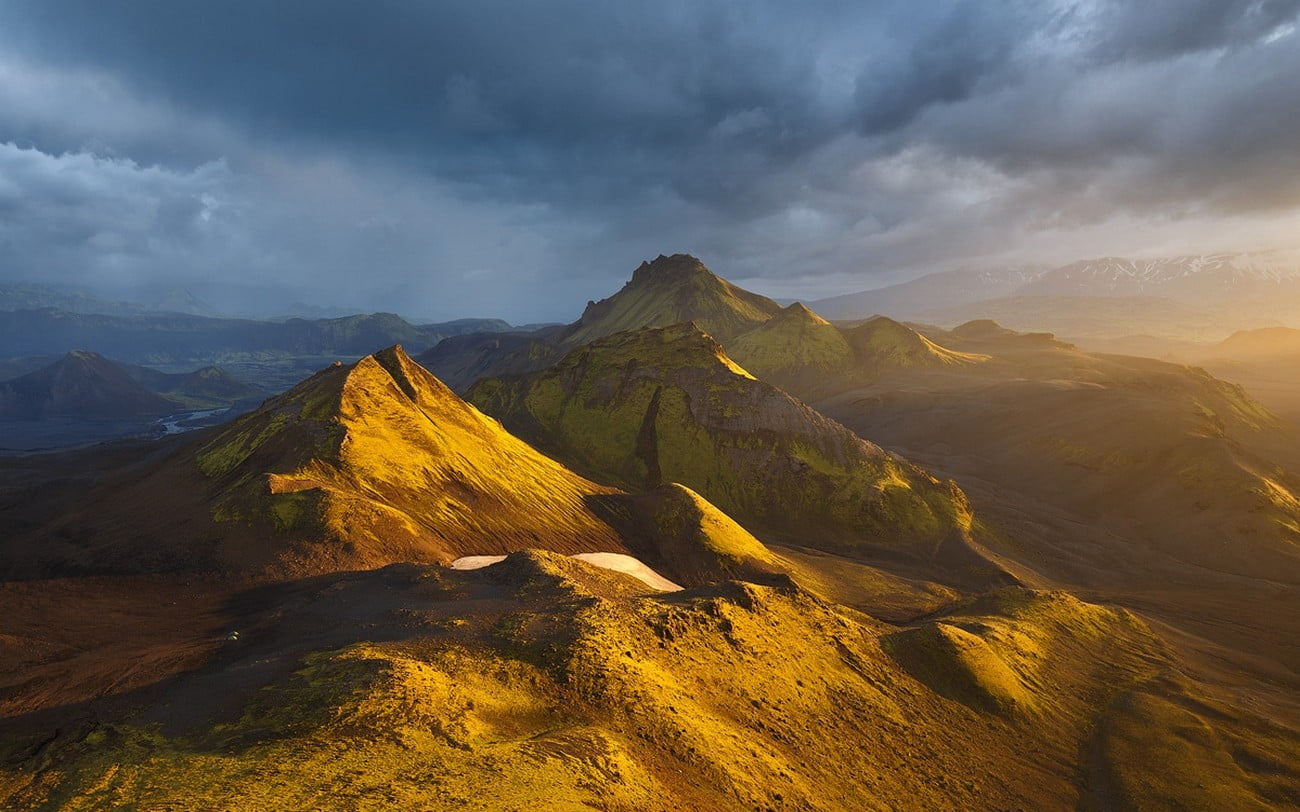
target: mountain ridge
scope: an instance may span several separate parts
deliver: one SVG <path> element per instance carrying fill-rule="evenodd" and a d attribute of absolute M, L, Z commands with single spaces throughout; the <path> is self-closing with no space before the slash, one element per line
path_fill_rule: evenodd
<path fill-rule="evenodd" d="M 556 364 L 537 373 L 479 380 L 466 397 L 511 429 L 581 471 L 634 490 L 675 481 L 695 491 L 762 538 L 796 540 L 798 544 L 835 551 L 913 558 L 917 561 L 952 560 L 994 579 L 999 567 L 981 559 L 970 538 L 971 516 L 963 494 L 900 458 L 886 452 L 775 387 L 757 379 L 730 360 L 719 343 L 692 324 L 617 333 L 570 351 Z"/>
<path fill-rule="evenodd" d="M 231 423 L 207 433 L 119 481 L 108 482 L 79 509 L 36 533 L 14 565 L 27 570 L 126 571 L 202 570 L 299 574 L 378 566 L 395 561 L 448 562 L 461 555 L 503 553 L 543 544 L 560 552 L 627 552 L 617 534 L 586 505 L 586 498 L 614 491 L 577 476 L 509 434 L 462 400 L 395 346 L 350 365 L 335 364 Z M 149 509 L 161 497 L 173 504 L 166 513 Z"/>

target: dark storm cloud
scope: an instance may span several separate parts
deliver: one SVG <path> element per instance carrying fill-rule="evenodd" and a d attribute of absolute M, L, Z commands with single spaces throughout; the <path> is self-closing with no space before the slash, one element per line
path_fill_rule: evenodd
<path fill-rule="evenodd" d="M 796 47 L 759 27 L 765 14 L 709 4 L 670 4 L 634 11 L 622 4 L 555 2 L 478 3 L 340 2 L 129 3 L 108 13 L 100 3 L 57 0 L 32 6 L 14 24 L 12 38 L 29 45 L 28 55 L 113 72 L 150 96 L 197 113 L 216 111 L 235 119 L 255 135 L 328 146 L 343 143 L 383 149 L 452 177 L 472 179 L 499 174 L 504 181 L 550 183 L 558 172 L 578 172 L 576 193 L 605 176 L 582 167 L 618 156 L 618 174 L 636 182 L 656 182 L 670 152 L 706 139 L 760 134 L 747 142 L 753 151 L 773 155 L 805 145 L 818 122 L 811 65 L 815 42 Z"/>
<path fill-rule="evenodd" d="M 1146 60 L 1167 58 L 1207 50 L 1248 47 L 1294 18 L 1300 10 L 1300 0 L 1145 0 L 1138 2 L 1123 0 L 1109 0 L 1100 5 L 1090 19 L 1093 55 L 1106 62 L 1122 59 Z"/>
<path fill-rule="evenodd" d="M 906 46 L 892 51 L 885 51 L 882 58 L 870 61 L 857 80 L 855 101 L 860 111 L 860 125 L 867 134 L 890 133 L 911 122 L 928 108 L 965 100 L 1003 73 L 1012 59 L 1030 21 L 1027 17 L 1003 17 L 988 14 L 977 5 L 950 7 L 931 20 L 911 18 L 901 22 L 894 34 Z"/>
<path fill-rule="evenodd" d="M 1300 202 L 1296 131 L 1300 121 L 1300 53 L 1294 28 L 1300 0 L 1100 2 L 657 3 L 539 2 L 125 2 L 0 3 L 0 183 L 0 273 L 108 280 L 157 278 L 244 291 L 262 284 L 301 298 L 443 316 L 474 312 L 529 318 L 570 316 L 575 302 L 609 292 L 644 255 L 693 250 L 726 274 L 811 290 L 870 286 L 868 272 L 962 262 L 1051 234 L 1131 244 L 1129 233 L 1202 217 L 1254 217 L 1261 225 L 1249 238 L 1278 231 Z"/>

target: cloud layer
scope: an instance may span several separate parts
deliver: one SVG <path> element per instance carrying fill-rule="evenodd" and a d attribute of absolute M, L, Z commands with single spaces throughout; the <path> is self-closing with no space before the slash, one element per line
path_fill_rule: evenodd
<path fill-rule="evenodd" d="M 814 295 L 862 289 L 937 268 L 1094 255 L 1266 247 L 1295 239 L 1300 192 L 1300 36 L 1295 33 L 1300 0 L 1043 3 L 754 3 L 440 2 L 127 3 L 110 9 L 93 1 L 0 2 L 0 275 L 105 286 L 188 285 L 226 305 L 291 301 L 398 310 L 413 316 L 501 315 L 518 320 L 571 317 L 582 300 L 609 294 L 643 257 L 680 250 L 696 253 L 721 272 L 776 295 Z"/>

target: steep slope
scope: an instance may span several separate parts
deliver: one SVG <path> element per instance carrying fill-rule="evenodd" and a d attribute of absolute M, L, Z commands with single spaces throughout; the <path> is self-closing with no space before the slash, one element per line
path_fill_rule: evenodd
<path fill-rule="evenodd" d="M 989 573 L 993 570 L 966 547 L 971 518 L 961 492 L 867 442 L 778 389 L 758 381 L 728 358 L 717 343 L 691 324 L 617 334 L 572 351 L 548 370 L 525 376 L 482 380 L 469 390 L 469 399 L 513 430 L 585 472 L 637 489 L 674 481 L 692 489 L 760 535 L 824 549 L 908 558 L 928 562 L 947 557 L 974 572 Z"/>
<path fill-rule="evenodd" d="M 948 340 L 956 346 L 967 344 L 978 348 L 999 347 L 1028 347 L 1033 346 L 1046 347 L 1069 348 L 1068 344 L 1057 340 L 1053 334 L 1044 332 L 1030 333 L 1018 332 L 1004 327 L 991 319 L 979 319 L 969 321 L 952 328 L 944 338 Z"/>
<path fill-rule="evenodd" d="M 587 498 L 612 491 L 580 478 L 504 431 L 394 347 L 347 366 L 330 367 L 195 445 L 188 445 L 164 460 L 103 487 L 84 508 L 37 535 L 28 548 L 28 566 L 137 571 L 195 568 L 312 572 L 377 566 L 394 561 L 449 561 L 462 555 L 501 553 L 537 545 L 564 552 L 625 552 L 618 535 L 586 506 Z"/>
<path fill-rule="evenodd" d="M 457 392 L 463 392 L 480 377 L 531 372 L 553 363 L 561 355 L 556 342 L 560 329 L 546 328 L 535 332 L 474 333 L 446 338 L 430 349 L 416 356 L 416 360 Z"/>
<path fill-rule="evenodd" d="M 213 403 L 233 402 L 266 394 L 262 390 L 238 380 L 220 367 L 208 366 L 187 374 L 183 374 L 175 381 L 175 385 L 167 391 L 177 396 Z"/>
<path fill-rule="evenodd" d="M 1195 368 L 1140 358 L 1091 354 L 1068 346 L 1013 340 L 971 341 L 940 333 L 945 342 L 991 354 L 991 360 L 975 366 L 921 369 L 816 402 L 818 410 L 933 471 L 958 481 L 980 517 L 986 545 L 1058 583 L 1148 611 L 1183 629 L 1292 675 L 1300 672 L 1300 623 L 1288 609 L 1300 580 L 1300 441 L 1295 432 L 1238 387 Z"/>
<path fill-rule="evenodd" d="M 818 403 L 819 408 L 849 426 L 946 471 L 963 470 L 1069 509 L 1078 516 L 1124 517 L 1123 528 L 1186 562 L 1244 575 L 1300 579 L 1300 482 L 1293 465 L 1300 456 L 1294 434 L 1239 387 L 1220 381 L 1201 370 L 1146 359 L 1094 355 L 1063 347 L 1005 344 L 999 349 L 984 341 L 982 347 L 997 356 L 974 371 L 922 370 L 889 383 L 865 387 Z M 1228 538 L 1239 538 L 1244 543 L 1224 545 Z"/>
<path fill-rule="evenodd" d="M 597 510 L 614 526 L 619 529 L 628 544 L 642 559 L 673 573 L 686 586 L 699 586 L 735 578 L 761 582 L 779 574 L 802 573 L 801 568 L 777 555 L 732 519 L 695 492 L 680 484 L 671 483 L 649 491 L 636 494 L 619 494 L 599 499 Z"/>
<path fill-rule="evenodd" d="M 1203 367 L 1216 376 L 1241 385 L 1264 405 L 1295 425 L 1300 425 L 1300 330 L 1283 326 L 1238 331 L 1217 345 L 1182 349 L 1180 356 Z"/>
<path fill-rule="evenodd" d="M 611 297 L 588 305 L 581 317 L 562 337 L 562 345 L 571 348 L 616 333 L 647 327 L 663 327 L 692 321 L 704 331 L 723 343 L 781 313 L 782 308 L 770 299 L 739 288 L 714 274 L 697 258 L 682 253 L 666 257 L 662 255 L 638 267 L 627 284 Z"/>
<path fill-rule="evenodd" d="M 74 350 L 53 364 L 0 384 L 0 420 L 31 420 L 59 416 L 114 419 L 165 414 L 175 410 L 173 405 L 133 380 L 126 370 L 95 353 L 82 350 Z"/>

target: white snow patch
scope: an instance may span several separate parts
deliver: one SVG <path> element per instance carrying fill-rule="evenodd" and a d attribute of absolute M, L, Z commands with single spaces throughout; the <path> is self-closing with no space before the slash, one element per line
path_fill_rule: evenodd
<path fill-rule="evenodd" d="M 680 591 L 684 588 L 665 578 L 635 557 L 619 553 L 597 552 L 576 554 L 571 557 L 598 567 L 631 575 L 652 588 L 663 592 Z M 457 570 L 472 570 L 487 567 L 505 560 L 506 555 L 474 555 L 457 558 L 449 566 Z"/>
<path fill-rule="evenodd" d="M 483 568 L 503 561 L 508 556 L 502 555 L 473 555 L 458 558 L 450 564 L 451 568 L 457 570 L 473 570 Z"/>
<path fill-rule="evenodd" d="M 633 556 L 615 553 L 582 553 L 571 556 L 595 566 L 631 575 L 651 587 L 661 591 L 680 591 L 684 588 L 668 580 Z"/>

